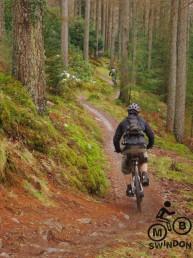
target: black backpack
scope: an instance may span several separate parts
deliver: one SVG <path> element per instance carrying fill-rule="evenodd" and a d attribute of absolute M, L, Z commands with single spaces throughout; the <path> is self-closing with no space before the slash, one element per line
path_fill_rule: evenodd
<path fill-rule="evenodd" d="M 136 116 L 132 116 L 127 118 L 127 126 L 125 131 L 123 135 L 123 145 L 140 145 L 145 143 L 145 136 L 143 130 L 143 129 L 140 122 L 138 117 Z"/>

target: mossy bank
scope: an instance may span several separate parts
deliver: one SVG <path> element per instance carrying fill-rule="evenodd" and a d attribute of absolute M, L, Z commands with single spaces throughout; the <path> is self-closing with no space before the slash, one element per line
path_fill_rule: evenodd
<path fill-rule="evenodd" d="M 37 112 L 35 106 L 26 90 L 21 84 L 1 72 L 0 77 L 0 136 L 1 140 L 0 161 L 0 179 L 1 183 L 11 185 L 18 184 L 22 185 L 24 189 L 44 203 L 51 197 L 51 193 L 49 189 L 49 176 L 53 178 L 58 184 L 64 186 L 69 185 L 83 192 L 95 195 L 104 196 L 108 188 L 107 176 L 105 172 L 106 162 L 103 151 L 102 144 L 101 133 L 95 122 L 84 110 L 76 99 L 76 95 L 73 95 L 66 90 L 65 97 L 56 96 L 51 94 L 47 96 L 47 101 L 48 107 L 46 113 L 41 117 Z"/>

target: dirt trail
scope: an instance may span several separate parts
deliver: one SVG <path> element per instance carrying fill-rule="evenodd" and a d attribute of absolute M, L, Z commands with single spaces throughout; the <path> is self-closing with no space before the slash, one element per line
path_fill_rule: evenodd
<path fill-rule="evenodd" d="M 136 214 L 136 207 L 135 198 L 128 199 L 125 195 L 126 183 L 123 175 L 120 171 L 121 161 L 121 155 L 114 152 L 113 141 L 113 137 L 117 123 L 114 119 L 102 111 L 100 111 L 89 103 L 83 102 L 83 106 L 92 114 L 97 121 L 99 125 L 102 129 L 104 142 L 105 151 L 110 165 L 109 174 L 109 178 L 112 184 L 111 190 L 112 194 L 111 198 L 116 201 L 119 206 L 121 204 L 126 207 L 130 214 L 133 212 Z M 159 209 L 161 202 L 162 204 L 162 199 L 160 195 L 159 188 L 161 192 L 161 190 L 158 185 L 154 178 L 150 174 L 151 186 L 145 189 L 145 197 L 143 205 L 144 207 L 144 213 L 145 217 L 150 216 L 150 217 L 155 215 L 155 211 Z"/>
<path fill-rule="evenodd" d="M 103 250 L 107 248 L 114 249 L 121 245 L 132 246 L 137 246 L 141 238 L 148 240 L 147 235 L 147 229 L 154 220 L 158 210 L 162 204 L 161 190 L 158 184 L 152 176 L 150 177 L 151 183 L 150 187 L 145 189 L 145 197 L 143 203 L 143 214 L 137 213 L 135 198 L 126 198 L 125 193 L 126 185 L 120 167 L 121 156 L 115 153 L 112 143 L 113 136 L 117 123 L 114 119 L 102 111 L 96 108 L 82 99 L 81 102 L 84 107 L 93 117 L 98 123 L 102 130 L 104 143 L 105 152 L 109 163 L 108 176 L 111 183 L 111 190 L 108 196 L 104 199 L 95 200 L 83 194 L 72 192 L 69 188 L 65 189 L 57 188 L 50 180 L 50 184 L 54 193 L 54 200 L 57 204 L 56 207 L 45 207 L 18 189 L 12 190 L 12 194 L 7 194 L 7 189 L 0 189 L 0 208 L 1 212 L 0 219 L 1 223 L 0 232 L 0 257 L 7 257 L 24 258 L 38 257 L 93 258 Z"/>
<path fill-rule="evenodd" d="M 107 248 L 114 249 L 121 245 L 136 246 L 142 237 L 147 240 L 147 230 L 149 226 L 154 220 L 156 214 L 162 203 L 162 199 L 160 194 L 161 190 L 155 180 L 151 177 L 151 186 L 145 190 L 145 195 L 142 214 L 137 213 L 136 204 L 134 198 L 128 199 L 125 195 L 125 190 L 126 186 L 123 176 L 120 171 L 120 162 L 121 156 L 115 153 L 112 144 L 112 138 L 117 124 L 115 120 L 86 102 L 82 101 L 85 109 L 97 120 L 99 125 L 102 129 L 104 142 L 105 152 L 109 162 L 109 167 L 108 176 L 112 185 L 110 194 L 104 199 L 95 200 L 80 193 L 75 193 L 67 189 L 58 189 L 53 184 L 54 199 L 57 203 L 57 207 L 45 207 L 33 199 L 28 197 L 17 189 L 14 192 L 14 198 L 6 193 L 7 189 L 0 189 L 0 207 L 1 213 L 0 217 L 1 221 L 0 234 L 0 257 L 30 258 L 33 257 L 49 257 L 82 258 L 86 257 L 93 258 L 103 250 Z"/>

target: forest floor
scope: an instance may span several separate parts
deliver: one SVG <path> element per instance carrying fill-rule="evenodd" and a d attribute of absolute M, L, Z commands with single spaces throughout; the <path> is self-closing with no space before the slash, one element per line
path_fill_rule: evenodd
<path fill-rule="evenodd" d="M 116 257 L 164 257 L 193 257 L 193 255 L 180 250 L 150 250 L 148 245 L 149 241 L 147 233 L 149 226 L 154 222 L 158 211 L 163 205 L 164 200 L 168 199 L 181 203 L 181 197 L 177 194 L 177 190 L 183 185 L 155 177 L 152 168 L 150 174 L 150 186 L 145 189 L 145 196 L 141 214 L 137 213 L 135 198 L 128 199 L 125 195 L 126 185 L 123 176 L 120 171 L 120 166 L 121 156 L 115 153 L 112 144 L 112 138 L 118 122 L 108 114 L 92 105 L 81 98 L 81 102 L 85 109 L 92 114 L 94 118 L 102 129 L 104 146 L 106 155 L 109 162 L 108 173 L 108 177 L 111 183 L 110 193 L 104 198 L 93 199 L 81 193 L 74 192 L 68 189 L 59 189 L 55 187 L 54 180 L 50 179 L 50 184 L 55 195 L 54 199 L 57 207 L 45 207 L 33 198 L 26 196 L 24 192 L 17 188 L 8 191 L 2 187 L 0 190 L 0 208 L 1 212 L 0 217 L 0 257 L 14 257 L 18 258 L 23 257 L 52 257 L 81 258 L 86 257 L 91 258 Z M 154 149 L 152 153 L 158 157 L 169 156 L 176 159 L 175 153 L 158 149 Z M 192 213 L 187 210 L 185 214 L 192 218 Z M 174 256 L 173 252 L 178 253 Z"/>

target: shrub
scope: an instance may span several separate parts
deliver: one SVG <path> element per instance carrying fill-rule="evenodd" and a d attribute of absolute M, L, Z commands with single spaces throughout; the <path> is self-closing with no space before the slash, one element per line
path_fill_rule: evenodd
<path fill-rule="evenodd" d="M 44 22 L 44 38 L 46 54 L 47 57 L 54 56 L 60 53 L 61 41 L 61 37 L 60 33 L 61 29 L 61 22 L 59 12 L 59 10 L 57 9 L 51 8 L 53 9 L 47 9 L 45 13 Z"/>
<path fill-rule="evenodd" d="M 61 75 L 64 69 L 63 62 L 62 64 L 61 56 L 57 54 L 58 55 L 54 55 L 47 58 L 46 63 L 46 67 L 47 83 L 49 87 L 49 89 L 52 93 L 56 94 L 61 95 L 63 91 L 63 89 L 59 83 L 61 79 Z"/>
<path fill-rule="evenodd" d="M 82 17 L 78 17 L 71 22 L 69 31 L 70 33 L 70 40 L 71 44 L 75 46 L 75 47 L 79 47 L 82 51 L 83 49 L 84 29 L 84 20 Z M 90 23 L 90 29 L 89 42 L 89 46 L 91 51 L 94 52 L 96 51 L 96 32 L 94 27 L 92 23 Z M 101 35 L 99 38 L 99 49 L 100 51 L 103 47 L 103 43 Z"/>
<path fill-rule="evenodd" d="M 72 47 L 70 53 L 70 57 L 69 64 L 70 62 L 70 67 L 69 71 L 73 74 L 78 78 L 84 81 L 88 81 L 92 78 L 93 70 L 91 64 L 85 61 L 83 58 L 82 52 L 80 51 L 76 48 Z"/>

